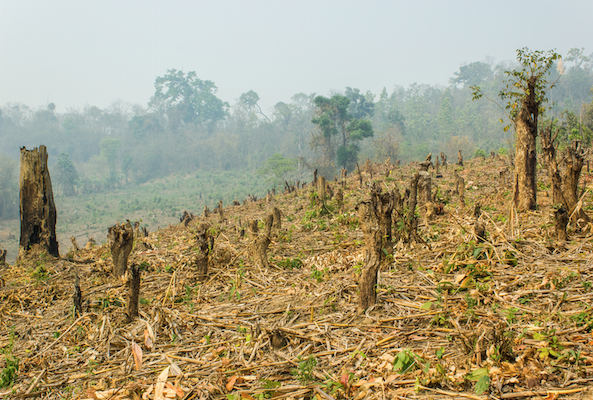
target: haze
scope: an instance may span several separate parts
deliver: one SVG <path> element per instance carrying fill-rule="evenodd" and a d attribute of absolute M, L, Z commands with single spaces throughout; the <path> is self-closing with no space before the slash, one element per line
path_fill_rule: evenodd
<path fill-rule="evenodd" d="M 514 60 L 516 48 L 553 49 L 564 55 L 570 47 L 593 49 L 593 36 L 590 31 L 590 17 L 593 13 L 593 2 L 512 1 L 486 2 L 464 1 L 447 2 L 439 1 L 304 1 L 292 2 L 270 1 L 228 1 L 206 2 L 182 1 L 23 1 L 1 0 L 0 5 L 0 103 L 21 102 L 35 108 L 53 101 L 59 112 L 88 105 L 105 107 L 117 99 L 145 106 L 154 92 L 154 80 L 170 69 L 196 72 L 199 78 L 213 81 L 218 87 L 218 97 L 232 104 L 242 93 L 252 90 L 259 93 L 264 111 L 299 92 L 325 94 L 350 86 L 378 94 L 383 87 L 406 86 L 414 82 L 446 86 L 450 77 L 465 63 L 486 60 Z"/>

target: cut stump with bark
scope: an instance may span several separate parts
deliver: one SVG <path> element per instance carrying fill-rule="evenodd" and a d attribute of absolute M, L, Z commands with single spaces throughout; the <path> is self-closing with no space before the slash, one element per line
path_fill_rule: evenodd
<path fill-rule="evenodd" d="M 385 245 L 384 240 L 387 230 L 391 231 L 391 215 L 394 205 L 393 195 L 389 194 L 382 194 L 378 188 L 374 187 L 372 188 L 370 201 L 359 204 L 358 209 L 358 214 L 364 236 L 365 248 L 365 258 L 359 284 L 360 302 L 359 300 L 358 312 L 361 313 L 370 307 L 376 304 L 377 300 L 376 292 L 377 280 L 377 276 L 380 268 L 383 251 Z M 391 241 L 391 235 L 389 235 L 389 241 Z"/>
<path fill-rule="evenodd" d="M 555 231 L 557 240 L 562 241 L 567 241 L 567 233 L 566 228 L 569 221 L 569 217 L 567 209 L 563 205 L 557 209 L 554 213 L 555 223 Z"/>
<path fill-rule="evenodd" d="M 128 295 L 128 303 L 127 314 L 130 320 L 132 320 L 139 316 L 138 309 L 139 311 L 139 303 L 140 281 L 140 272 L 139 267 L 135 264 L 130 264 L 130 278 L 128 282 L 128 286 L 129 290 Z"/>
<path fill-rule="evenodd" d="M 134 237 L 133 230 L 129 220 L 124 224 L 117 224 L 109 228 L 108 233 L 108 240 L 114 264 L 113 272 L 116 277 L 121 277 L 125 274 L 127 267 L 127 263 L 129 255 L 132 249 Z"/>
<path fill-rule="evenodd" d="M 203 224 L 198 227 L 196 238 L 198 252 L 195 256 L 193 261 L 198 275 L 198 280 L 203 281 L 206 279 L 209 267 L 210 259 L 210 255 L 214 247 L 214 237 L 211 236 L 209 230 L 209 225 Z"/>
<path fill-rule="evenodd" d="M 47 148 L 43 145 L 30 151 L 23 146 L 20 151 L 20 208 L 21 230 L 19 252 L 19 257 L 25 257 L 30 251 L 39 252 L 44 252 L 49 255 L 59 257 L 58 245 L 55 228 L 57 219 L 57 214 L 53 194 L 51 180 L 47 165 L 48 157 Z"/>
<path fill-rule="evenodd" d="M 253 242 L 252 247 L 252 253 L 255 265 L 264 268 L 268 268 L 269 266 L 267 255 L 267 251 L 270 243 L 271 243 L 271 232 L 274 219 L 273 214 L 269 214 L 265 222 L 265 227 L 263 231 L 256 236 Z M 255 221 L 255 226 L 257 226 L 257 221 Z M 255 230 L 254 234 L 258 232 Z"/>
<path fill-rule="evenodd" d="M 273 228 L 278 230 L 282 228 L 282 223 L 281 218 L 282 214 L 280 210 L 276 207 L 274 207 L 272 213 L 273 211 Z"/>

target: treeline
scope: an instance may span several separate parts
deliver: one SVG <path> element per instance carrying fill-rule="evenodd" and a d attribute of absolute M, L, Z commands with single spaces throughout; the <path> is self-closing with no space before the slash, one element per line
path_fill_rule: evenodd
<path fill-rule="evenodd" d="M 379 95 L 349 87 L 328 97 L 301 93 L 294 95 L 289 103 L 279 102 L 268 112 L 260 108 L 258 94 L 252 91 L 242 94 L 236 103 L 231 105 L 217 97 L 215 83 L 198 79 L 196 73 L 171 70 L 155 80 L 155 93 L 146 106 L 117 102 L 104 109 L 92 106 L 57 113 L 52 102 L 43 108 L 32 109 L 22 104 L 5 104 L 0 110 L 0 218 L 13 218 L 18 214 L 16 184 L 19 148 L 23 146 L 31 148 L 44 143 L 48 148 L 54 185 L 66 195 L 101 191 L 124 185 L 137 184 L 173 174 L 183 174 L 205 169 L 229 171 L 244 170 L 255 172 L 275 155 L 292 160 L 297 173 L 318 167 L 331 176 L 343 166 L 351 169 L 359 159 L 411 161 L 424 158 L 429 152 L 453 155 L 460 148 L 466 158 L 510 147 L 513 141 L 513 131 L 503 131 L 507 114 L 494 102 L 485 100 L 473 101 L 471 86 L 480 86 L 487 97 L 495 101 L 505 78 L 504 72 L 515 67 L 510 63 L 491 64 L 484 62 L 475 62 L 460 67 L 446 87 L 417 84 L 406 87 L 396 86 L 389 92 L 385 87 Z M 591 89 L 593 85 L 593 61 L 580 49 L 571 49 L 548 81 L 553 82 L 562 74 L 549 96 L 555 104 L 548 118 L 555 118 L 561 128 L 560 141 L 565 142 L 578 137 L 590 146 L 593 127 L 593 107 L 591 103 Z M 281 182 L 281 176 L 276 174 L 276 182 Z"/>

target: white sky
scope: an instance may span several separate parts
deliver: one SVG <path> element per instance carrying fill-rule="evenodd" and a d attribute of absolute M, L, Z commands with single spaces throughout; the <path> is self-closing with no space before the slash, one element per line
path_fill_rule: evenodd
<path fill-rule="evenodd" d="M 527 46 L 534 50 L 555 49 L 563 55 L 572 47 L 584 47 L 586 55 L 593 52 L 593 33 L 592 29 L 593 1 L 449 0 L 422 1 L 274 0 L 207 1 L 105 0 L 0 0 L 0 104 L 19 101 L 35 108 L 54 101 L 59 111 L 93 105 L 103 108 L 118 99 L 146 106 L 153 91 L 155 78 L 172 68 L 196 72 L 200 79 L 214 81 L 219 88 L 218 96 L 232 105 L 240 94 L 253 89 L 260 95 L 262 108 L 267 109 L 299 92 L 325 94 L 350 86 L 378 94 L 385 85 L 390 92 L 394 85 L 407 86 L 413 82 L 445 85 L 460 65 L 492 57 L 496 62 L 515 59 L 515 49 Z"/>

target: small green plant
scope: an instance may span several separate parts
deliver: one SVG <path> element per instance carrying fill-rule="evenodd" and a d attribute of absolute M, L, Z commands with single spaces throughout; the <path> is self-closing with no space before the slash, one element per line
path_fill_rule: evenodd
<path fill-rule="evenodd" d="M 313 371 L 317 363 L 317 359 L 311 356 L 305 360 L 299 356 L 297 359 L 298 364 L 297 368 L 291 370 L 291 374 L 303 385 L 308 383 L 314 381 Z"/>
<path fill-rule="evenodd" d="M 427 373 L 430 367 L 430 363 L 426 361 L 421 357 L 408 348 L 403 350 L 397 354 L 396 359 L 395 357 L 393 368 L 401 374 L 404 374 L 408 372 L 411 372 L 417 369 L 420 369 Z"/>
<path fill-rule="evenodd" d="M 520 311 L 518 308 L 512 307 L 503 311 L 503 313 L 506 317 L 508 323 L 511 324 L 512 324 L 517 321 L 517 316 L 516 314 Z"/>
<path fill-rule="evenodd" d="M 13 385 L 18 375 L 19 363 L 20 360 L 12 354 L 14 346 L 15 338 L 15 330 L 14 326 L 10 329 L 9 338 L 9 344 L 0 351 L 4 356 L 5 361 L 5 365 L 4 369 L 0 373 L 0 388 L 9 387 Z"/>
<path fill-rule="evenodd" d="M 304 265 L 303 264 L 302 260 L 299 258 L 292 258 L 294 259 L 286 258 L 288 259 L 281 260 L 276 263 L 279 267 L 283 267 L 282 268 L 291 270 L 292 269 L 300 268 Z"/>
<path fill-rule="evenodd" d="M 319 283 L 323 282 L 324 278 L 324 275 L 329 273 L 329 271 L 326 266 L 323 270 L 318 270 L 316 266 L 312 264 L 311 269 L 311 278 L 316 280 Z"/>

